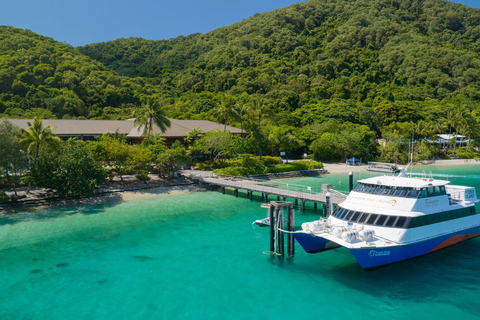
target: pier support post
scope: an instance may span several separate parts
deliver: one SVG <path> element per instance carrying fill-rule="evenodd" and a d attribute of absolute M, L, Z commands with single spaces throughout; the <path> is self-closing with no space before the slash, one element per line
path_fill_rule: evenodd
<path fill-rule="evenodd" d="M 269 209 L 269 213 L 270 229 L 270 250 L 271 252 L 275 252 L 275 229 L 276 223 L 275 211 L 276 209 L 272 204 Z"/>
<path fill-rule="evenodd" d="M 349 175 L 349 191 L 350 193 L 353 189 L 353 172 L 350 172 Z"/>
<path fill-rule="evenodd" d="M 288 224 L 288 231 L 290 232 L 294 232 L 295 230 L 295 213 L 293 207 L 288 207 L 288 216 L 287 220 Z M 292 234 L 293 233 L 288 233 L 287 239 L 288 245 L 288 252 L 289 256 L 294 256 L 295 252 L 295 245 L 294 238 Z"/>
<path fill-rule="evenodd" d="M 280 201 L 280 196 L 277 195 L 277 201 Z"/>
<path fill-rule="evenodd" d="M 225 187 L 222 187 L 222 193 L 225 194 Z"/>
<path fill-rule="evenodd" d="M 325 203 L 322 204 L 323 212 L 323 216 L 326 217 L 327 217 L 327 207 Z"/>
<path fill-rule="evenodd" d="M 276 211 L 278 229 L 277 232 L 278 253 L 278 254 L 283 257 L 284 257 L 284 234 L 281 230 L 285 229 L 284 228 L 284 213 L 283 208 L 277 208 Z"/>
<path fill-rule="evenodd" d="M 332 210 L 331 195 L 330 193 L 326 193 L 326 204 L 325 202 L 326 210 L 326 217 L 330 216 Z"/>
<path fill-rule="evenodd" d="M 265 202 L 269 203 L 268 202 L 268 194 L 265 194 Z"/>
<path fill-rule="evenodd" d="M 269 208 L 270 230 L 270 251 L 277 254 L 278 256 L 285 257 L 285 248 L 284 239 L 286 231 L 284 232 L 284 215 L 287 214 L 287 221 L 288 239 L 287 237 L 288 247 L 288 252 L 290 256 L 294 256 L 294 239 L 292 233 L 295 228 L 294 211 L 292 202 L 282 202 L 272 201 Z"/>
<path fill-rule="evenodd" d="M 262 200 L 266 199 L 265 198 L 265 194 L 263 193 L 261 193 Z"/>
<path fill-rule="evenodd" d="M 238 189 L 234 189 L 234 194 L 238 199 Z"/>
<path fill-rule="evenodd" d="M 298 199 L 295 199 L 295 206 L 298 206 Z"/>

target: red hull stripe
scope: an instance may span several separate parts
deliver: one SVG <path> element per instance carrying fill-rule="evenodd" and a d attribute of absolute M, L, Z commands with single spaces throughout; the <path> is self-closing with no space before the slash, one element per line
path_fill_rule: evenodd
<path fill-rule="evenodd" d="M 478 236 L 480 236 L 480 232 L 475 234 L 470 235 L 468 234 L 464 234 L 456 235 L 448 239 L 439 245 L 435 248 L 430 251 L 431 252 L 439 250 L 447 247 L 461 242 L 466 240 L 474 238 Z"/>

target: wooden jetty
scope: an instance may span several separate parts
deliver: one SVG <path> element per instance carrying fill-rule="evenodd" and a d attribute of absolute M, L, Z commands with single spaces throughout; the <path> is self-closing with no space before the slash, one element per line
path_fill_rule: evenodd
<path fill-rule="evenodd" d="M 269 196 L 277 196 L 277 201 L 281 198 L 285 201 L 287 198 L 295 200 L 297 206 L 299 200 L 304 207 L 306 202 L 313 202 L 316 208 L 318 203 L 324 205 L 327 201 L 327 193 L 329 194 L 331 203 L 335 205 L 343 201 L 347 196 L 335 190 L 331 189 L 331 185 L 322 185 L 322 187 L 315 187 L 301 186 L 292 184 L 275 182 L 266 182 L 234 177 L 217 177 L 210 174 L 205 174 L 201 172 L 186 171 L 182 171 L 181 174 L 186 177 L 197 181 L 202 185 L 218 186 L 222 188 L 223 193 L 225 193 L 225 188 L 230 188 L 234 190 L 234 195 L 238 197 L 238 190 L 246 190 L 249 197 L 251 200 L 254 192 L 261 193 L 265 202 L 269 202 Z"/>

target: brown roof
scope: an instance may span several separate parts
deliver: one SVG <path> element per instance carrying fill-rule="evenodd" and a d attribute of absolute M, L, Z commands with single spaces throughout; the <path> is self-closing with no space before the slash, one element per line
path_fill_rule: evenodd
<path fill-rule="evenodd" d="M 143 128 L 134 128 L 134 119 L 122 120 L 57 120 L 43 119 L 44 126 L 49 124 L 55 128 L 54 133 L 60 136 L 91 135 L 101 135 L 104 133 L 114 133 L 118 130 L 119 134 L 125 134 L 131 138 L 142 138 Z M 224 125 L 205 120 L 184 120 L 170 119 L 171 125 L 162 136 L 166 138 L 177 138 L 186 137 L 194 128 L 198 128 L 205 132 L 218 129 L 223 130 Z M 33 119 L 6 119 L 21 128 L 27 129 L 27 122 L 33 123 Z M 235 134 L 240 134 L 241 130 L 235 127 L 227 126 L 227 130 Z M 153 134 L 161 133 L 160 129 L 154 125 Z"/>

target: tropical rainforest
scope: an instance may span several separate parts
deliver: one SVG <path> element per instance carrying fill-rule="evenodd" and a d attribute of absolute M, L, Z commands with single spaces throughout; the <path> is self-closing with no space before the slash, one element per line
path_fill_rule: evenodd
<path fill-rule="evenodd" d="M 122 39 L 75 48 L 29 31 L 6 26 L 0 28 L 0 115 L 7 118 L 28 118 L 127 119 L 149 97 L 160 97 L 170 118 L 214 120 L 245 128 L 260 140 L 270 133 L 270 144 L 265 141 L 264 152 L 274 154 L 282 137 L 295 147 L 292 151 L 301 154 L 307 150 L 323 160 L 342 160 L 352 155 L 368 158 L 379 156 L 386 160 L 399 160 L 394 148 L 379 150 L 369 142 L 381 137 L 391 141 L 410 139 L 414 127 L 416 138 L 431 136 L 436 133 L 455 132 L 480 139 L 478 127 L 480 112 L 480 10 L 442 0 L 312 0 L 262 14 L 258 14 L 232 25 L 203 34 L 196 34 L 158 41 L 135 38 Z M 238 106 L 235 116 L 217 111 L 229 106 Z"/>

